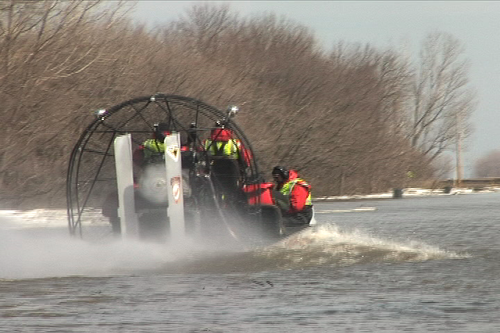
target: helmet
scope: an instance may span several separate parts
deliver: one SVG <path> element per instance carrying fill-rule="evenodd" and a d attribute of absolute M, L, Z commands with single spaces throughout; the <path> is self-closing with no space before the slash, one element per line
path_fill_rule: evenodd
<path fill-rule="evenodd" d="M 210 139 L 212 140 L 223 141 L 228 141 L 232 139 L 233 139 L 233 133 L 230 129 L 226 129 L 222 128 L 219 127 L 212 130 Z"/>
<path fill-rule="evenodd" d="M 154 138 L 160 141 L 164 141 L 165 137 L 170 134 L 169 128 L 168 124 L 164 123 L 158 123 L 154 124 Z"/>
<path fill-rule="evenodd" d="M 285 167 L 279 166 L 275 166 L 272 171 L 272 175 L 281 175 L 286 181 L 289 177 L 289 171 Z"/>

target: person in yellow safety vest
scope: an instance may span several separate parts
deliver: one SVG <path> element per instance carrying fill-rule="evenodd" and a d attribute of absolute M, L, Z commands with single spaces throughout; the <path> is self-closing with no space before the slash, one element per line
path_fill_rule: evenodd
<path fill-rule="evenodd" d="M 243 167 L 246 167 L 250 164 L 251 158 L 249 151 L 245 149 L 240 140 L 235 138 L 233 132 L 229 129 L 221 127 L 218 123 L 215 124 L 219 126 L 212 131 L 209 139 L 205 140 L 204 147 L 208 154 L 213 158 L 222 158 L 239 160 Z"/>
<path fill-rule="evenodd" d="M 242 201 L 246 201 L 242 187 L 242 181 L 244 178 L 245 170 L 250 164 L 251 155 L 244 147 L 240 140 L 234 137 L 234 133 L 231 129 L 225 128 L 217 121 L 216 126 L 212 131 L 209 138 L 204 141 L 204 148 L 210 159 L 210 168 L 213 176 L 214 184 L 219 193 L 224 200 Z"/>
<path fill-rule="evenodd" d="M 168 125 L 164 123 L 159 123 L 154 125 L 153 137 L 143 142 L 143 144 L 136 149 L 133 154 L 133 160 L 135 165 L 142 167 L 146 165 L 146 164 L 160 162 L 164 161 L 164 156 L 165 148 L 164 141 L 166 136 L 170 134 L 168 130 Z"/>
<path fill-rule="evenodd" d="M 311 194 L 311 187 L 306 181 L 299 177 L 298 173 L 294 170 L 289 170 L 280 166 L 273 167 L 272 175 L 276 183 L 276 187 L 273 194 L 276 204 L 280 207 L 284 221 L 285 226 L 309 225 L 310 222 L 313 216 L 313 208 Z"/>

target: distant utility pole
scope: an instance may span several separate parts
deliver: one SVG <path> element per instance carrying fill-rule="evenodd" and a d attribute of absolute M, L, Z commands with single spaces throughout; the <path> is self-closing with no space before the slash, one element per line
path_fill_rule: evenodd
<path fill-rule="evenodd" d="M 461 187 L 461 185 L 463 177 L 463 172 L 462 149 L 462 140 L 463 140 L 461 112 L 457 112 L 457 122 L 456 126 L 457 130 L 456 145 L 456 178 L 455 187 Z"/>

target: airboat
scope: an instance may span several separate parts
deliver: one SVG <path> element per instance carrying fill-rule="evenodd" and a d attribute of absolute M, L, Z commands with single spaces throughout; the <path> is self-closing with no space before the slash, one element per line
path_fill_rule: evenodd
<path fill-rule="evenodd" d="M 288 230 L 284 227 L 279 209 L 272 201 L 272 184 L 265 182 L 260 175 L 252 145 L 234 119 L 239 107 L 233 106 L 223 111 L 194 98 L 176 95 L 155 94 L 128 100 L 114 106 L 96 111 L 95 118 L 82 133 L 72 151 L 67 172 L 67 208 L 69 231 L 72 236 L 87 239 L 105 239 L 111 237 L 127 237 L 164 242 L 187 237 L 198 237 L 220 241 L 228 238 L 246 243 L 256 243 L 278 240 L 298 230 Z M 252 158 L 235 174 L 226 175 L 214 172 L 215 157 L 210 154 L 205 142 L 216 125 L 232 131 L 234 140 L 238 140 Z M 158 123 L 168 124 L 169 132 L 164 141 L 165 148 L 161 160 L 146 177 L 139 173 L 133 161 L 134 152 L 150 137 Z M 235 185 L 236 193 L 228 193 L 223 184 L 229 182 Z"/>

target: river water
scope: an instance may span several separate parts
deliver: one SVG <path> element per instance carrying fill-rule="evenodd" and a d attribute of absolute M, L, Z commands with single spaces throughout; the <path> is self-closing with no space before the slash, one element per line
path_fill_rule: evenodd
<path fill-rule="evenodd" d="M 69 238 L 67 230 L 61 224 L 38 220 L 36 214 L 30 217 L 32 224 L 25 225 L 26 217 L 0 215 L 0 332 L 492 332 L 500 332 L 500 192 L 462 195 L 322 203 L 315 204 L 318 225 L 273 246 L 249 249 L 224 248 L 223 244 L 216 248 L 192 241 L 172 246 L 124 241 L 96 244 Z M 64 212 L 53 217 L 64 224 Z"/>

